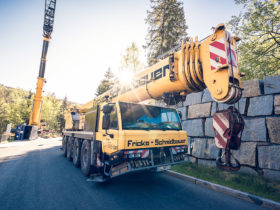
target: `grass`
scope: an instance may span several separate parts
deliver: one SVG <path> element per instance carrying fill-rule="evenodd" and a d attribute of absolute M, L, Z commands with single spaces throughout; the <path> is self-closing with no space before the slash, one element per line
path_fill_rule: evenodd
<path fill-rule="evenodd" d="M 260 176 L 256 176 L 242 173 L 238 173 L 234 172 L 224 171 L 216 168 L 199 165 L 192 163 L 185 163 L 173 166 L 170 168 L 174 171 L 198 178 L 204 180 L 232 188 L 238 190 L 265 198 L 280 202 L 280 181 L 275 181 L 266 179 Z"/>

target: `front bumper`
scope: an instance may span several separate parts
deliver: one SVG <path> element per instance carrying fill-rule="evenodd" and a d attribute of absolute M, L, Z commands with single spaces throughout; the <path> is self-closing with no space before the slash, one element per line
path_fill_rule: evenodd
<path fill-rule="evenodd" d="M 148 156 L 146 155 L 143 159 L 143 156 L 139 158 L 133 159 L 128 158 L 122 159 L 122 161 L 115 165 L 113 165 L 111 161 L 105 162 L 104 167 L 104 175 L 111 178 L 128 173 L 138 171 L 156 168 L 164 168 L 167 166 L 169 166 L 185 162 L 187 161 L 187 146 L 184 146 L 184 152 L 181 151 L 183 150 L 176 150 L 176 153 L 174 150 L 175 147 L 171 147 L 164 151 L 160 148 L 157 149 L 161 151 L 156 151 L 152 149 L 149 150 L 149 154 Z M 145 151 L 147 150 L 138 150 L 142 154 L 146 154 Z M 134 154 L 137 154 L 137 151 L 135 151 Z M 127 154 L 129 153 L 125 152 L 123 153 L 129 155 Z"/>

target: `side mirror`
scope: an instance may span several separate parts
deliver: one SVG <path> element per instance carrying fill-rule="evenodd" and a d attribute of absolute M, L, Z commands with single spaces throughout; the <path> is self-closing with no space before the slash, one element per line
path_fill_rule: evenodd
<path fill-rule="evenodd" d="M 179 111 L 178 112 L 180 119 L 182 119 L 182 113 L 183 112 Z"/>
<path fill-rule="evenodd" d="M 104 114 L 103 116 L 102 125 L 102 129 L 106 130 L 106 134 L 110 136 L 110 138 L 112 138 L 115 136 L 112 134 L 108 133 L 108 130 L 110 126 L 110 115 L 108 114 Z"/>
<path fill-rule="evenodd" d="M 110 115 L 106 114 L 103 115 L 102 125 L 102 129 L 107 130 L 109 129 L 110 123 Z"/>
<path fill-rule="evenodd" d="M 107 105 L 104 105 L 102 110 L 105 115 L 108 114 L 110 114 L 112 112 L 113 108 L 113 106 L 109 104 L 105 104 Z"/>

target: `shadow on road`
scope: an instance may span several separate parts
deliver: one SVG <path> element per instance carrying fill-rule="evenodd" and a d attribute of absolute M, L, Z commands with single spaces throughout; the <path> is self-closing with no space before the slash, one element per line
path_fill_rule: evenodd
<path fill-rule="evenodd" d="M 147 171 L 137 172 L 120 176 L 103 183 L 98 183 L 88 182 L 86 177 L 82 174 L 80 169 L 75 167 L 72 162 L 68 161 L 62 154 L 59 143 L 52 144 L 46 141 L 32 145 L 32 151 L 22 152 L 22 154 L 15 154 L 8 157 L 4 158 L 0 164 L 0 199 L 5 202 L 1 202 L 0 209 L 140 209 L 210 209 L 256 209 L 257 206 L 248 203 L 196 185 L 170 176 L 164 173 L 158 173 Z"/>

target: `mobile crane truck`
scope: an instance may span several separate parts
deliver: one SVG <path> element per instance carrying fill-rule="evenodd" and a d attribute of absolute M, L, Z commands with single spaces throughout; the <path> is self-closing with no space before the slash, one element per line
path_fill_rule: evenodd
<path fill-rule="evenodd" d="M 43 86 L 45 82 L 44 74 L 45 76 L 46 59 L 49 43 L 53 29 L 54 19 L 56 4 L 56 0 L 45 0 L 44 22 L 43 25 L 43 38 L 44 36 L 41 58 L 39 72 L 39 74 L 37 79 L 36 92 L 34 96 L 32 111 L 31 111 L 28 125 L 18 125 L 16 131 L 17 129 L 15 136 L 15 140 L 29 139 L 30 140 L 36 139 L 38 136 L 38 129 L 43 129 L 45 126 L 43 122 L 41 125 L 41 114 Z"/>
<path fill-rule="evenodd" d="M 154 65 L 136 74 L 131 85 L 125 86 L 116 83 L 113 88 L 89 102 L 79 108 L 75 108 L 65 113 L 66 124 L 63 133 L 62 148 L 64 156 L 69 160 L 73 160 L 75 166 L 80 167 L 85 176 L 89 176 L 94 181 L 101 181 L 130 172 L 141 170 L 164 167 L 184 162 L 188 147 L 187 132 L 182 129 L 180 117 L 176 109 L 139 103 L 149 99 L 162 99 L 168 105 L 174 105 L 185 100 L 187 94 L 202 91 L 207 87 L 211 94 L 212 98 L 218 102 L 233 104 L 239 100 L 242 93 L 238 63 L 236 42 L 241 39 L 237 37 L 232 37 L 223 24 L 218 24 L 213 33 L 202 41 L 198 41 L 198 38 L 182 41 L 181 47 L 168 53 L 168 57 L 161 60 Z"/>
<path fill-rule="evenodd" d="M 41 112 L 42 100 L 43 86 L 45 82 L 45 77 L 44 79 L 46 63 L 46 59 L 49 43 L 53 29 L 54 19 L 56 4 L 56 0 L 45 0 L 45 11 L 44 15 L 43 34 L 44 39 L 43 41 L 43 45 L 40 64 L 39 73 L 37 80 L 37 85 L 33 103 L 32 111 L 30 115 L 29 125 L 35 127 L 40 127 L 41 125 Z"/>

